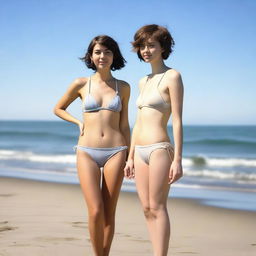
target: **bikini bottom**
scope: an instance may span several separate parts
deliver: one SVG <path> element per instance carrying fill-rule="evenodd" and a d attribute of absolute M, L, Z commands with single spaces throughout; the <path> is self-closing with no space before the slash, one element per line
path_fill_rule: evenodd
<path fill-rule="evenodd" d="M 78 150 L 77 149 L 85 152 L 95 161 L 99 168 L 103 167 L 110 158 L 119 152 L 120 152 L 127 149 L 127 146 L 122 146 L 107 148 L 99 148 L 89 147 L 77 145 L 74 148 L 74 150 Z"/>
<path fill-rule="evenodd" d="M 135 153 L 138 153 L 141 158 L 145 163 L 149 165 L 150 157 L 152 153 L 153 152 L 158 149 L 166 149 L 171 159 L 172 159 L 171 153 L 175 152 L 174 151 L 172 144 L 168 142 L 161 142 L 159 143 L 152 144 L 146 145 L 135 145 Z"/>

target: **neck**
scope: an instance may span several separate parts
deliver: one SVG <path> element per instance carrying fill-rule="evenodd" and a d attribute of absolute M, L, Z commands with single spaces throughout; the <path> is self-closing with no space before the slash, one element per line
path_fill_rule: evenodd
<path fill-rule="evenodd" d="M 108 81 L 112 79 L 113 79 L 113 77 L 110 70 L 97 70 L 94 76 L 96 78 L 103 81 Z"/>
<path fill-rule="evenodd" d="M 152 73 L 153 75 L 156 74 L 165 72 L 168 68 L 165 64 L 162 58 L 160 59 L 150 63 L 151 65 Z"/>

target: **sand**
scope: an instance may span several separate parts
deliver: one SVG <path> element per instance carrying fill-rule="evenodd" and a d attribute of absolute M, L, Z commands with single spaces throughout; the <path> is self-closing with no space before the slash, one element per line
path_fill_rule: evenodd
<path fill-rule="evenodd" d="M 88 234 L 87 211 L 79 185 L 51 183 L 9 178 L 0 178 L 0 256 L 59 256 L 82 256 L 93 255 Z M 189 256 L 193 255 L 212 256 L 256 256 L 256 212 L 239 211 L 201 205 L 198 201 L 189 199 L 177 199 L 173 198 L 168 201 L 168 205 L 172 226 L 172 236 L 168 255 L 180 255 Z M 138 199 L 135 193 L 128 193 L 122 192 L 119 199 L 116 220 L 116 231 L 110 254 L 112 256 L 136 256 L 153 255 L 148 236 L 145 222 Z"/>

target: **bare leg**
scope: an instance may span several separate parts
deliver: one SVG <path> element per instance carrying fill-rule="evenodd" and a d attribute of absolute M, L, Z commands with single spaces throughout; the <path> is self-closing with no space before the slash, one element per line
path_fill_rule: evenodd
<path fill-rule="evenodd" d="M 150 236 L 152 243 L 155 256 L 167 256 L 170 234 L 170 225 L 169 218 L 166 205 L 169 190 L 168 179 L 169 172 L 171 161 L 170 157 L 166 149 L 158 149 L 151 154 L 150 163 L 149 167 L 139 156 L 140 155 L 135 154 L 135 175 L 136 185 L 138 193 L 144 212 Z"/>
<path fill-rule="evenodd" d="M 104 256 L 108 256 L 113 238 L 114 234 L 115 224 L 115 217 L 116 207 L 120 190 L 122 184 L 123 178 L 123 169 L 125 165 L 126 150 L 119 152 L 110 158 L 104 167 L 102 186 L 102 195 L 104 207 L 104 212 L 105 216 L 104 221 L 104 230 L 103 253 Z"/>
<path fill-rule="evenodd" d="M 103 249 L 104 227 L 104 210 L 101 192 L 100 185 L 100 181 L 101 173 L 99 168 L 89 155 L 83 151 L 77 150 L 77 166 L 80 183 L 83 193 L 85 199 L 87 204 L 89 219 L 89 228 L 90 236 L 95 256 L 103 256 Z"/>
<path fill-rule="evenodd" d="M 135 154 L 134 162 L 135 168 L 135 178 L 138 195 L 143 209 L 146 220 L 147 225 L 149 232 L 150 238 L 152 243 L 154 243 L 152 235 L 153 234 L 155 229 L 154 226 L 154 222 L 150 211 L 149 192 L 149 166 L 142 160 L 138 154 Z"/>
<path fill-rule="evenodd" d="M 150 209 L 154 230 L 151 235 L 153 238 L 154 256 L 166 256 L 168 252 L 169 241 L 170 237 L 170 223 L 168 214 L 167 209 L 167 200 L 169 189 L 168 179 L 171 162 L 170 156 L 166 149 L 157 149 L 151 154 L 149 166 L 149 195 Z"/>

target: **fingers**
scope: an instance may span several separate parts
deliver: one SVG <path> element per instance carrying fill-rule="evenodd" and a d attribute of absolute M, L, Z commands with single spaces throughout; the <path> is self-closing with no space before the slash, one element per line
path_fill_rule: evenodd
<path fill-rule="evenodd" d="M 168 185 L 169 183 L 170 185 L 173 181 L 173 170 L 171 169 L 169 173 Z"/>
<path fill-rule="evenodd" d="M 128 176 L 129 170 L 129 169 L 127 165 L 126 165 L 124 169 L 124 175 L 127 179 L 129 175 Z"/>
<path fill-rule="evenodd" d="M 84 134 L 84 125 L 82 124 L 83 125 L 79 125 L 80 133 L 81 136 L 85 135 Z"/>
<path fill-rule="evenodd" d="M 175 173 L 177 174 L 173 175 L 169 182 L 171 182 L 168 184 L 171 184 L 175 182 L 183 176 L 179 173 Z"/>
<path fill-rule="evenodd" d="M 131 170 L 129 178 L 131 179 L 135 178 L 135 172 L 133 167 L 132 170 Z"/>
<path fill-rule="evenodd" d="M 183 174 L 182 169 L 175 170 L 172 168 L 171 168 L 169 173 L 169 177 L 168 184 L 171 184 L 175 182 L 183 176 Z"/>
<path fill-rule="evenodd" d="M 127 164 L 124 169 L 124 176 L 129 179 L 130 179 L 134 178 L 135 175 L 133 165 L 132 167 Z"/>

